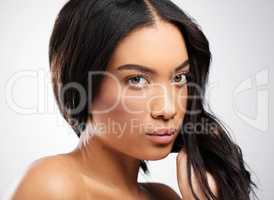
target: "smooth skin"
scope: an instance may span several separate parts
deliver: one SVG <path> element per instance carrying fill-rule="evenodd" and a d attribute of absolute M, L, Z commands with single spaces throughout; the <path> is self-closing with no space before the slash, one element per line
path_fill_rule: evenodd
<path fill-rule="evenodd" d="M 183 73 L 189 71 L 189 64 L 175 73 L 173 69 L 189 59 L 183 37 L 178 29 L 173 25 L 157 19 L 156 25 L 136 30 L 127 36 L 116 48 L 107 70 L 114 77 L 106 76 L 103 81 L 100 90 L 93 103 L 90 111 L 92 115 L 87 124 L 87 133 L 92 132 L 91 124 L 107 125 L 109 129 L 101 129 L 90 137 L 86 145 L 79 146 L 72 151 L 68 153 L 45 157 L 34 162 L 27 171 L 13 194 L 12 200 L 29 200 L 33 199 L 46 200 L 70 200 L 81 199 L 85 200 L 94 199 L 107 200 L 111 199 L 116 200 L 146 200 L 150 199 L 167 200 L 185 199 L 190 200 L 194 199 L 191 193 L 186 177 L 186 161 L 187 155 L 182 151 L 178 154 L 176 163 L 177 167 L 177 178 L 181 196 L 170 187 L 161 183 L 138 183 L 139 160 L 159 160 L 165 158 L 171 151 L 175 138 L 168 144 L 160 144 L 152 142 L 147 138 L 146 133 L 156 128 L 168 127 L 177 129 L 176 134 L 177 136 L 185 114 L 187 90 Z M 117 70 L 125 64 L 137 64 L 155 71 L 155 73 L 147 74 L 135 69 L 129 69 Z M 212 189 L 216 194 L 216 187 L 213 178 L 208 174 L 209 182 Z M 194 176 L 193 179 L 194 189 L 199 195 L 200 191 Z M 115 122 L 116 128 L 109 128 L 110 124 Z M 104 110 L 109 109 L 106 113 L 95 112 Z"/>

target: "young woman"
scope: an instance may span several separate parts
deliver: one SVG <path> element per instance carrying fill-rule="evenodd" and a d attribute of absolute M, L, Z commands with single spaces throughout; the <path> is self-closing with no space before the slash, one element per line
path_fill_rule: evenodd
<path fill-rule="evenodd" d="M 49 57 L 55 96 L 62 114 L 80 138 L 79 146 L 68 153 L 41 158 L 33 163 L 18 186 L 13 196 L 13 200 L 48 199 L 107 199 L 122 200 L 144 199 L 170 200 L 181 199 L 180 195 L 173 191 L 169 186 L 159 183 L 137 183 L 139 168 L 148 174 L 148 169 L 145 161 L 162 159 L 172 152 L 179 152 L 177 158 L 177 179 L 182 198 L 188 200 L 197 199 L 248 200 L 253 184 L 252 180 L 243 160 L 240 148 L 230 139 L 226 130 L 216 118 L 204 109 L 204 96 L 211 57 L 208 41 L 198 26 L 178 7 L 168 0 L 70 0 L 61 10 L 56 20 L 50 42 Z"/>

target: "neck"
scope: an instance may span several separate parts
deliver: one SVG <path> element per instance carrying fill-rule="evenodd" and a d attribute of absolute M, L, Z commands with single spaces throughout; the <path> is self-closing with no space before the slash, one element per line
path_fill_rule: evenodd
<path fill-rule="evenodd" d="M 73 151 L 79 160 L 83 169 L 84 176 L 89 179 L 101 183 L 105 187 L 116 189 L 133 194 L 134 193 L 138 194 L 140 190 L 137 180 L 138 177 L 139 165 L 140 160 L 131 157 L 111 149 L 102 143 L 99 138 L 94 137 L 85 145 L 80 148 L 78 147 Z"/>

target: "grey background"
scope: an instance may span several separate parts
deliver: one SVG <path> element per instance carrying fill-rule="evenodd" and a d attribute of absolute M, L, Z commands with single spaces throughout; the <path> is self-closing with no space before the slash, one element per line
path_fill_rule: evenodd
<path fill-rule="evenodd" d="M 232 137 L 242 148 L 244 158 L 252 171 L 252 175 L 259 187 L 258 194 L 261 200 L 270 200 L 274 199 L 273 185 L 274 185 L 272 169 L 274 168 L 273 149 L 273 84 L 274 20 L 274 2 L 270 0 L 261 1 L 257 0 L 227 1 L 177 0 L 176 3 L 185 11 L 197 20 L 210 42 L 213 57 L 207 94 L 207 101 L 216 115 L 224 121 L 231 133 Z M 61 118 L 55 105 L 52 94 L 48 70 L 48 42 L 55 18 L 59 10 L 66 1 L 62 0 L 49 0 L 45 1 L 37 0 L 13 0 L 5 1 L 1 0 L 0 5 L 0 49 L 0 107 L 1 111 L 0 162 L 0 199 L 6 199 L 17 183 L 29 164 L 34 160 L 44 156 L 70 151 L 77 144 L 78 140 Z M 175 154 L 172 154 L 160 161 L 149 162 L 151 177 L 139 176 L 139 181 L 158 181 L 168 184 L 179 193 L 176 177 Z"/>

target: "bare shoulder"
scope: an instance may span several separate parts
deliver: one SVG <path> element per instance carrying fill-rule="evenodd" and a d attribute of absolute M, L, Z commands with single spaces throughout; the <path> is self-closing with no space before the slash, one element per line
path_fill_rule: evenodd
<path fill-rule="evenodd" d="M 141 183 L 144 187 L 148 189 L 151 194 L 156 198 L 154 199 L 165 200 L 181 200 L 181 198 L 176 191 L 175 191 L 169 186 L 165 184 L 156 182 L 147 182 L 145 183 Z"/>
<path fill-rule="evenodd" d="M 24 174 L 17 187 L 12 195 L 11 200 L 22 200 L 37 199 L 41 200 L 48 199 L 79 199 L 79 184 L 81 184 L 81 180 L 77 174 L 75 173 L 73 161 L 69 159 L 62 155 L 57 155 L 53 156 L 48 156 L 37 160 L 30 164 L 30 165 Z"/>

